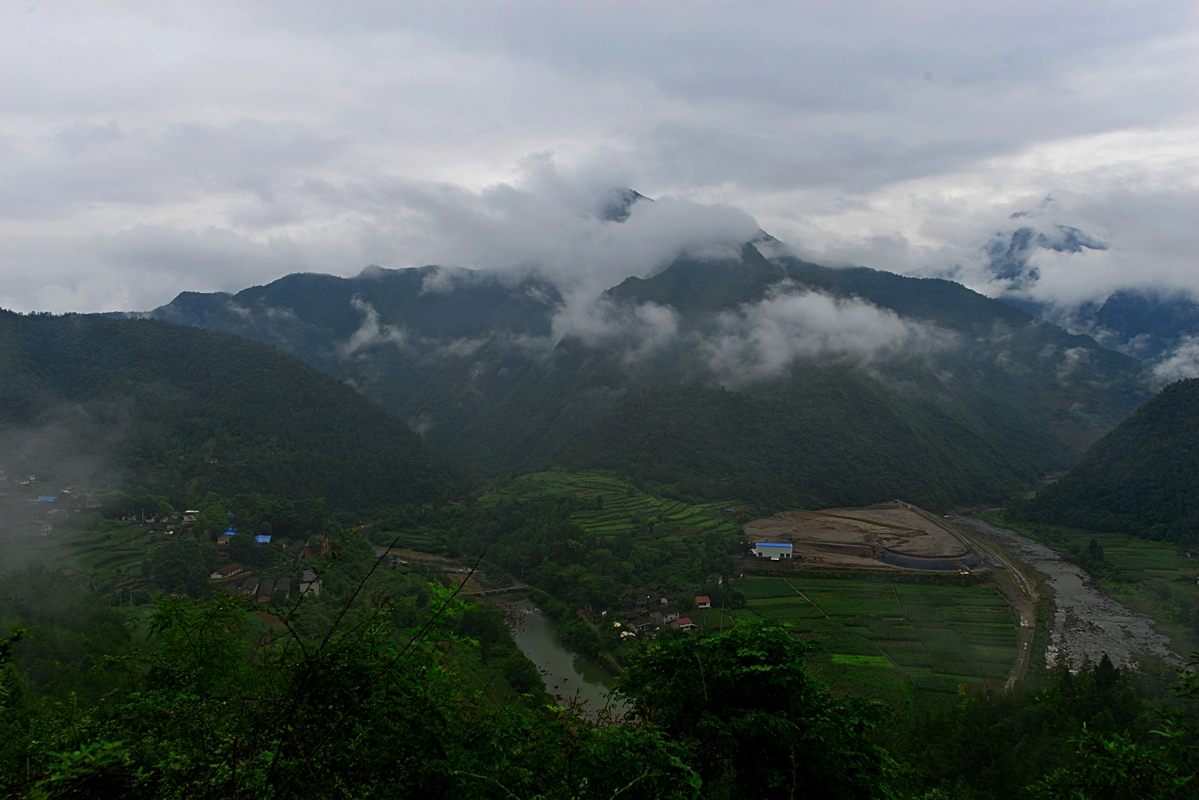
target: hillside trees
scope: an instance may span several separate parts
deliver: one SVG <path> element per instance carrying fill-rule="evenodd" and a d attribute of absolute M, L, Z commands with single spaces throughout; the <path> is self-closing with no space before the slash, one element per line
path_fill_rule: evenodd
<path fill-rule="evenodd" d="M 636 717 L 658 726 L 688 747 L 691 763 L 703 778 L 703 795 L 709 798 L 857 798 L 894 796 L 895 764 L 883 749 L 870 742 L 867 734 L 888 718 L 882 706 L 836 698 L 807 674 L 803 665 L 810 646 L 796 640 L 786 628 L 741 623 L 725 634 L 666 638 L 639 651 L 617 683 L 620 691 L 632 699 Z"/>

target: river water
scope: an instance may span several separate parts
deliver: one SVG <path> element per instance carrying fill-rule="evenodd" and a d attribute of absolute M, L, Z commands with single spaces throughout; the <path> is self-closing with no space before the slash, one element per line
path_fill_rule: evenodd
<path fill-rule="evenodd" d="M 624 706 L 617 697 L 609 698 L 609 691 L 613 678 L 610 673 L 569 650 L 558 637 L 555 625 L 529 599 L 513 600 L 496 598 L 490 601 L 502 611 L 516 644 L 538 669 L 546 685 L 547 691 L 561 702 L 574 698 L 584 703 L 588 715 L 593 716 L 606 707 L 615 712 L 623 711 Z"/>
<path fill-rule="evenodd" d="M 1047 665 L 1053 666 L 1063 660 L 1074 670 L 1085 660 L 1097 662 L 1105 652 L 1116 666 L 1126 666 L 1134 663 L 1134 655 L 1144 653 L 1159 657 L 1171 664 L 1182 666 L 1183 660 L 1169 649 L 1169 639 L 1157 632 L 1154 620 L 1101 593 L 1093 580 L 1082 568 L 1067 561 L 1057 552 L 1016 532 L 975 518 L 955 517 L 953 521 L 971 528 L 993 539 L 1014 559 L 1044 575 L 1054 594 L 1055 612 L 1046 654 Z"/>

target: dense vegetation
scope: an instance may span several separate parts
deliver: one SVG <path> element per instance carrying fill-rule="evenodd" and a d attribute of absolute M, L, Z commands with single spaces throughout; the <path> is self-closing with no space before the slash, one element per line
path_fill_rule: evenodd
<path fill-rule="evenodd" d="M 875 380 L 853 368 L 825 368 L 808 370 L 777 395 L 760 396 L 690 385 L 663 387 L 634 396 L 570 439 L 560 452 L 559 460 L 570 468 L 609 468 L 691 498 L 739 497 L 770 507 L 819 508 L 862 505 L 900 497 L 932 509 L 982 501 L 1017 492 L 1034 481 L 1040 472 L 1065 458 L 1063 450 L 1031 430 L 979 422 L 979 415 L 967 412 L 956 419 L 929 399 L 889 395 Z M 973 410 L 986 406 L 987 398 L 976 396 Z M 964 401 L 955 410 L 967 411 Z"/>
<path fill-rule="evenodd" d="M 231 336 L 146 320 L 112 320 L 82 316 L 23 316 L 0 311 L 0 434 L 6 446 L 4 469 L 56 474 L 63 484 L 141 486 L 183 508 L 213 491 L 228 495 L 254 491 L 295 500 L 323 497 L 336 507 L 361 512 L 380 505 L 430 499 L 451 490 L 446 468 L 401 421 L 335 380 L 270 347 Z"/>
<path fill-rule="evenodd" d="M 880 501 L 902 495 L 932 507 L 1000 501 L 1047 472 L 1068 468 L 1085 448 L 1145 399 L 1145 369 L 1137 362 L 947 281 L 911 279 L 869 269 L 831 269 L 785 257 L 769 258 L 747 243 L 736 258 L 706 260 L 682 257 L 651 279 L 630 278 L 607 293 L 615 319 L 636 319 L 634 308 L 647 303 L 674 310 L 678 327 L 674 342 L 637 341 L 637 325 L 624 325 L 600 338 L 553 337 L 550 323 L 561 299 L 545 281 L 504 282 L 491 273 L 441 273 L 432 268 L 368 272 L 354 279 L 299 274 L 231 296 L 182 295 L 156 315 L 271 342 L 356 386 L 411 422 L 433 447 L 485 476 L 525 472 L 556 464 L 609 468 L 648 481 L 681 497 L 740 496 L 773 506 Z M 775 375 L 730 385 L 698 355 L 727 315 L 765 298 L 787 281 L 793 291 L 811 290 L 844 300 L 858 298 L 934 332 L 943 346 L 891 354 L 869 365 L 851 357 L 802 357 Z"/>
<path fill-rule="evenodd" d="M 163 596 L 134 640 L 121 633 L 121 614 L 80 595 L 62 602 L 92 608 L 91 621 L 116 632 L 92 643 L 59 643 L 60 654 L 82 651 L 96 662 L 75 667 L 82 677 L 34 669 L 45 658 L 42 640 L 74 625 L 66 615 L 22 630 L 10 627 L 0 649 L 0 792 L 19 797 L 348 797 L 733 798 L 958 798 L 1193 797 L 1199 742 L 1193 722 L 1195 679 L 1183 685 L 1182 709 L 1153 712 L 1143 698 L 1147 680 L 1102 661 L 1074 674 L 1059 669 L 1044 686 L 921 709 L 895 719 L 879 704 L 835 698 L 804 667 L 812 649 L 784 627 L 742 623 L 721 634 L 670 636 L 637 649 L 617 687 L 633 711 L 621 722 L 547 704 L 538 676 L 524 668 L 495 610 L 455 599 L 435 581 L 384 569 L 369 572 L 318 613 L 304 604 L 269 607 L 270 615 L 250 615 L 247 602 L 224 595 L 204 603 L 185 596 Z M 46 579 L 9 576 L 21 592 Z M 106 691 L 77 694 L 81 680 Z"/>
<path fill-rule="evenodd" d="M 1055 523 L 1089 530 L 1118 532 L 1184 544 L 1199 544 L 1199 378 L 1170 384 L 1099 442 L 1073 470 L 1030 502 L 1012 510 L 1016 517 L 1044 523 Z"/>

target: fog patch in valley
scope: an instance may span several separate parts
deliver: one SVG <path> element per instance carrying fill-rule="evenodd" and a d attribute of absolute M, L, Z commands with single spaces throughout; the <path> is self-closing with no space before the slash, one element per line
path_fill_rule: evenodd
<path fill-rule="evenodd" d="M 29 422 L 0 427 L 0 473 L 4 473 L 6 480 L 0 482 L 0 570 L 24 566 L 29 553 L 36 552 L 40 560 L 61 550 L 56 536 L 41 534 L 41 523 L 51 523 L 57 531 L 67 523 L 74 523 L 98 493 L 123 484 L 128 475 L 114 463 L 113 455 L 127 440 L 135 424 L 131 406 L 118 401 L 90 404 L 62 403 L 48 409 Z M 53 502 L 39 502 L 40 497 L 56 497 Z M 20 484 L 31 477 L 34 481 L 26 487 Z"/>
<path fill-rule="evenodd" d="M 840 298 L 800 288 L 788 280 L 774 287 L 762 301 L 719 314 L 716 319 L 716 330 L 699 343 L 698 352 L 718 383 L 729 388 L 779 377 L 799 359 L 847 359 L 865 363 L 891 353 L 924 354 L 952 343 L 949 333 L 936 328 L 902 319 L 893 312 L 857 298 Z"/>

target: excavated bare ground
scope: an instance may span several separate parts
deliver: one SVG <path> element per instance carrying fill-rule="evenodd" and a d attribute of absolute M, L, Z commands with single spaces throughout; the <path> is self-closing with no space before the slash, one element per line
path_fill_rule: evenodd
<path fill-rule="evenodd" d="M 744 529 L 749 540 L 791 543 L 796 556 L 802 556 L 806 563 L 851 568 L 895 569 L 877 560 L 882 550 L 919 558 L 960 558 L 969 554 L 965 544 L 941 526 L 917 513 L 905 504 L 896 503 L 863 509 L 829 509 L 817 512 L 792 510 L 748 523 Z"/>

